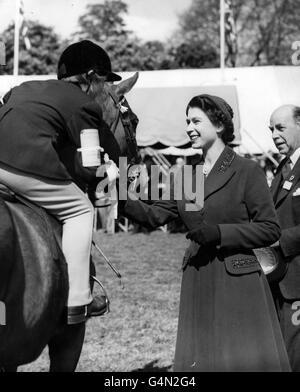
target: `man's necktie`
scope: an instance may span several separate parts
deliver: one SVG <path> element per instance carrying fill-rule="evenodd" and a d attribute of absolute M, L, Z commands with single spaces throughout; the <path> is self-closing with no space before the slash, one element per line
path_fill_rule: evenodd
<path fill-rule="evenodd" d="M 289 176 L 289 175 L 291 171 L 291 167 L 290 165 L 291 161 L 289 157 L 287 157 L 282 160 L 277 169 L 276 176 L 280 177 L 279 178 L 279 181 L 277 186 L 276 187 L 276 191 L 274 188 L 273 193 L 273 197 L 274 201 L 276 201 L 280 192 L 283 187 L 284 183 Z"/>
<path fill-rule="evenodd" d="M 286 161 L 282 167 L 281 172 L 282 177 L 282 181 L 284 181 L 288 178 L 291 171 L 291 160 L 290 158 L 286 158 Z"/>

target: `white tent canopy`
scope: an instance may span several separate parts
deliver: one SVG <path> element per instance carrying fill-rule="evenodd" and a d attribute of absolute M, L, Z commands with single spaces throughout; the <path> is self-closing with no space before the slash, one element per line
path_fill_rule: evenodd
<path fill-rule="evenodd" d="M 285 104 L 295 104 L 300 106 L 300 66 L 269 66 L 262 67 L 227 68 L 223 71 L 219 69 L 179 70 L 142 72 L 135 88 L 127 97 L 140 118 L 140 127 L 138 133 L 138 141 L 142 146 L 148 139 L 159 141 L 164 140 L 169 137 L 170 141 L 169 145 L 178 146 L 179 135 L 183 135 L 185 127 L 185 108 L 188 101 L 184 102 L 180 111 L 175 104 L 176 112 L 169 103 L 180 99 L 174 94 L 176 87 L 186 88 L 185 96 L 190 90 L 192 98 L 194 93 L 200 93 L 215 88 L 216 94 L 220 86 L 236 86 L 238 105 L 238 112 L 240 127 L 241 143 L 240 152 L 261 153 L 263 150 L 277 152 L 271 137 L 271 133 L 268 128 L 270 115 L 278 106 Z M 167 125 L 164 131 L 158 132 L 155 127 L 149 129 L 146 125 L 147 118 L 143 118 L 143 113 L 151 114 L 144 108 L 151 104 L 152 122 L 159 116 L 163 117 L 165 123 L 178 124 L 170 129 Z M 148 91 L 148 99 L 143 101 L 136 101 L 135 96 L 135 91 L 140 88 Z M 165 88 L 169 95 L 169 100 L 160 100 L 158 96 L 152 100 L 156 95 L 153 90 L 161 91 L 160 88 Z M 234 103 L 228 100 L 236 111 Z M 187 140 L 182 137 L 182 141 Z M 167 102 L 165 107 L 162 105 Z"/>
<path fill-rule="evenodd" d="M 189 138 L 186 133 L 185 109 L 188 103 L 193 96 L 205 93 L 219 96 L 225 99 L 232 107 L 235 113 L 234 119 L 235 133 L 235 143 L 239 144 L 241 139 L 239 131 L 240 127 L 240 119 L 238 105 L 237 89 L 234 85 L 212 85 L 208 86 L 182 86 L 141 88 L 137 87 L 128 94 L 128 99 L 132 107 L 138 116 L 140 121 L 137 136 L 137 141 L 140 146 L 152 145 L 159 142 L 167 146 L 180 146 L 189 142 Z"/>
<path fill-rule="evenodd" d="M 217 69 L 150 71 L 142 72 L 135 87 L 128 95 L 128 100 L 132 108 L 139 117 L 140 121 L 137 132 L 137 140 L 139 145 L 143 146 L 161 142 L 169 146 L 178 146 L 188 142 L 185 132 L 185 109 L 189 99 L 194 95 L 206 92 L 223 96 L 233 107 L 235 111 L 235 125 L 237 138 L 241 137 L 241 152 L 259 153 L 263 151 L 276 151 L 268 128 L 269 118 L 274 109 L 283 104 L 295 104 L 300 106 L 300 66 L 270 66 L 263 67 L 228 68 L 223 71 Z M 53 74 L 46 76 L 20 76 L 16 78 L 12 76 L 0 76 L 0 95 L 24 81 L 34 79 L 47 79 L 54 78 Z M 133 74 L 131 73 L 120 74 L 125 78 Z"/>

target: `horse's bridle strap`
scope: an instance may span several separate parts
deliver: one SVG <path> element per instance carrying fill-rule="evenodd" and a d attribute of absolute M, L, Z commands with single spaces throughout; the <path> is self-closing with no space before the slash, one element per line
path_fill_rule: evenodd
<path fill-rule="evenodd" d="M 128 147 L 130 153 L 132 158 L 132 162 L 130 163 L 139 163 L 140 161 L 137 151 L 138 151 L 137 145 L 133 130 L 131 129 L 133 128 L 132 123 L 129 116 L 130 108 L 126 105 L 127 110 L 123 112 L 121 110 L 121 105 L 125 99 L 124 99 L 120 102 L 119 103 L 114 95 L 114 94 L 110 93 L 110 95 L 113 100 L 118 108 L 118 114 L 111 128 L 111 132 L 114 134 L 116 130 L 118 124 L 121 119 L 124 129 L 125 133 L 125 137 Z"/>

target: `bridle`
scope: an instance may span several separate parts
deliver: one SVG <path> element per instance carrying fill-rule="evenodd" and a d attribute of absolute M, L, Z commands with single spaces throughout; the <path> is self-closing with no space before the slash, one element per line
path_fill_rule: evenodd
<path fill-rule="evenodd" d="M 129 165 L 137 164 L 141 162 L 141 158 L 139 153 L 135 136 L 135 130 L 138 123 L 138 119 L 129 106 L 124 96 L 120 102 L 118 100 L 114 93 L 111 91 L 108 93 L 114 102 L 117 109 L 118 109 L 116 118 L 113 123 L 111 127 L 111 132 L 114 134 L 119 123 L 121 121 L 124 129 L 126 142 L 127 144 L 130 156 L 130 160 Z"/>
<path fill-rule="evenodd" d="M 117 96 L 112 89 L 109 89 L 108 93 L 114 103 L 117 110 L 117 115 L 115 119 L 110 127 L 112 134 L 114 135 L 120 120 L 121 121 L 124 129 L 125 137 L 130 156 L 129 166 L 132 165 L 141 163 L 141 157 L 138 151 L 138 148 L 135 136 L 135 130 L 138 123 L 138 119 L 129 106 L 124 96 L 120 101 Z M 88 79 L 92 76 L 97 73 L 93 68 L 87 74 Z M 88 88 L 86 92 L 88 94 L 91 87 L 91 82 L 89 82 Z"/>

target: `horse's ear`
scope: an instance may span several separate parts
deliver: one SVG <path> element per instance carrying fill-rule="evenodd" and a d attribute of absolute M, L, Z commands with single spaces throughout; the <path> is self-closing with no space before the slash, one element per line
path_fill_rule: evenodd
<path fill-rule="evenodd" d="M 120 98 L 125 95 L 131 90 L 138 80 L 139 74 L 137 71 L 133 76 L 119 83 L 115 88 L 115 94 Z"/>

